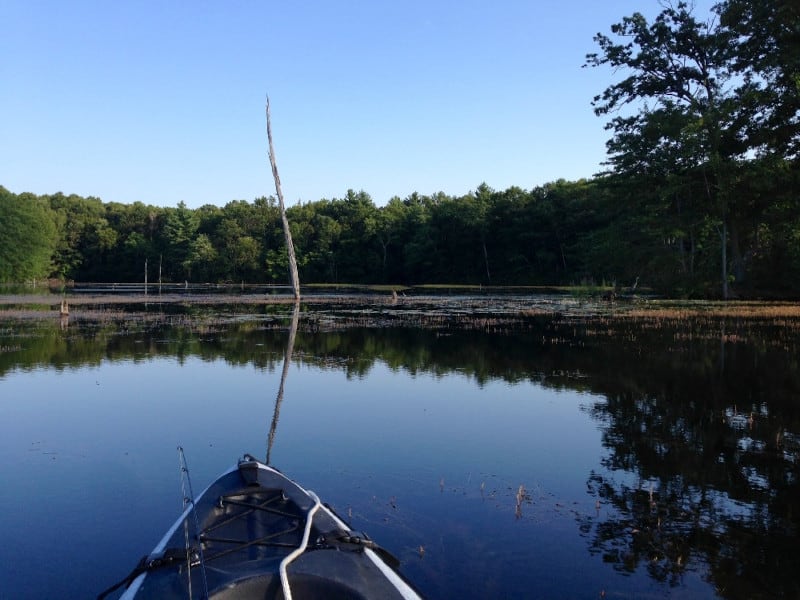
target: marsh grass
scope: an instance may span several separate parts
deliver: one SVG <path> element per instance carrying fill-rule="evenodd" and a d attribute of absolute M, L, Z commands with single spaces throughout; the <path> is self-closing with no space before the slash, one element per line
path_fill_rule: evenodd
<path fill-rule="evenodd" d="M 473 331 L 488 334 L 534 331 L 547 319 L 555 324 L 544 340 L 550 344 L 581 345 L 596 337 L 610 337 L 635 343 L 650 331 L 669 336 L 677 343 L 714 339 L 735 343 L 749 339 L 754 328 L 772 327 L 775 331 L 768 344 L 788 347 L 784 338 L 800 333 L 800 304 L 783 302 L 723 302 L 647 300 L 613 302 L 561 294 L 475 295 L 422 294 L 397 296 L 390 287 L 379 291 L 374 287 L 365 293 L 327 291 L 307 294 L 301 300 L 302 317 L 299 329 L 313 333 L 346 329 L 400 327 L 433 330 L 443 337 L 458 331 Z M 119 323 L 126 327 L 147 326 L 173 326 L 208 331 L 234 322 L 242 324 L 252 320 L 254 327 L 269 329 L 285 327 L 295 300 L 289 294 L 262 294 L 174 293 L 157 296 L 140 293 L 69 294 L 70 314 L 64 325 L 83 322 Z M 26 294 L 0 294 L 0 319 L 9 321 L 59 318 L 60 300 L 53 296 Z"/>
<path fill-rule="evenodd" d="M 631 310 L 622 312 L 621 315 L 633 318 L 662 319 L 679 319 L 703 317 L 777 319 L 783 318 L 800 319 L 800 303 L 758 302 L 699 302 L 688 304 L 684 303 L 676 304 L 665 301 L 660 303 L 656 302 L 644 307 L 637 307 Z"/>

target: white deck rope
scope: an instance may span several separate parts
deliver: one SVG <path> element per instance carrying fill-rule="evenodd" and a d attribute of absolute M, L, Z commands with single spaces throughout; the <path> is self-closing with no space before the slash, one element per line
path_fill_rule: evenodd
<path fill-rule="evenodd" d="M 292 600 L 292 596 L 287 571 L 288 565 L 305 552 L 309 539 L 314 515 L 321 505 L 321 501 L 317 495 L 312 491 L 306 490 L 309 496 L 316 502 L 308 512 L 306 518 L 306 522 L 303 537 L 300 546 L 282 560 L 280 564 L 279 570 L 283 593 L 285 600 Z"/>

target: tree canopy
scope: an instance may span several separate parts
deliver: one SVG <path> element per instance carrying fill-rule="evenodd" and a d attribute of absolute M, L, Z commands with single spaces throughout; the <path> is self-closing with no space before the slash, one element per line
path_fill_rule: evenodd
<path fill-rule="evenodd" d="M 46 201 L 31 194 L 14 195 L 0 185 L 0 263 L 0 282 L 13 282 L 49 276 L 51 269 L 51 260 L 56 240 L 56 230 L 54 214 Z"/>
<path fill-rule="evenodd" d="M 798 124 L 800 73 L 797 45 L 800 28 L 800 12 L 793 3 L 735 0 L 718 3 L 706 20 L 696 18 L 687 2 L 667 3 L 651 24 L 638 12 L 611 26 L 612 37 L 599 33 L 594 38 L 601 51 L 587 55 L 587 66 L 612 68 L 623 77 L 593 99 L 596 114 L 611 117 L 606 127 L 614 133 L 608 143 L 610 173 L 648 191 L 626 199 L 666 245 L 675 247 L 682 271 L 694 272 L 698 248 L 717 247 L 722 296 L 727 299 L 731 283 L 741 286 L 748 278 L 749 263 L 763 251 L 765 241 L 774 239 L 768 212 L 777 204 L 797 204 L 791 179 L 761 180 L 777 203 L 753 196 L 752 177 L 796 161 L 800 130 Z"/>

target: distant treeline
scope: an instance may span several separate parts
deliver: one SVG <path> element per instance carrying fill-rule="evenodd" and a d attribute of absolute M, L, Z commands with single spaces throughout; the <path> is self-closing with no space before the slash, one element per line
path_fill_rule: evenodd
<path fill-rule="evenodd" d="M 337 283 L 543 285 L 613 283 L 626 287 L 636 282 L 672 295 L 717 295 L 720 238 L 712 220 L 693 199 L 691 186 L 668 197 L 654 181 L 606 177 L 575 182 L 559 181 L 527 191 L 516 187 L 497 192 L 484 185 L 463 196 L 413 194 L 377 207 L 367 193 L 348 191 L 344 198 L 298 204 L 287 209 L 297 250 L 301 281 Z M 47 277 L 87 281 L 143 281 L 146 259 L 149 282 L 162 281 L 286 283 L 287 261 L 277 204 L 272 197 L 190 209 L 181 203 L 177 208 L 115 203 L 77 196 L 13 194 L 0 186 L 0 281 L 15 282 Z M 742 173 L 752 194 L 741 198 L 742 204 L 762 208 L 741 221 L 731 262 L 740 261 L 734 288 L 742 293 L 800 294 L 800 214 L 796 170 L 785 164 L 767 174 L 750 164 Z"/>
<path fill-rule="evenodd" d="M 596 114 L 609 117 L 608 172 L 589 180 L 555 182 L 529 190 L 513 187 L 500 192 L 483 185 L 463 196 L 413 194 L 377 208 L 368 194 L 349 190 L 343 198 L 302 203 L 288 209 L 302 283 L 471 284 L 514 285 L 594 284 L 641 285 L 672 296 L 800 295 L 800 5 L 794 0 L 723 0 L 706 19 L 697 19 L 686 2 L 664 3 L 662 12 L 650 23 L 638 12 L 611 27 L 612 37 L 597 34 L 598 52 L 587 55 L 586 66 L 609 67 L 622 78 L 593 99 Z M 76 196 L 14 194 L 0 186 L 0 281 L 13 282 L 48 277 L 86 281 L 142 281 L 147 270 L 149 281 L 285 283 L 288 269 L 278 208 L 273 198 L 229 202 L 224 206 L 160 208 L 138 203 L 127 205 Z"/>

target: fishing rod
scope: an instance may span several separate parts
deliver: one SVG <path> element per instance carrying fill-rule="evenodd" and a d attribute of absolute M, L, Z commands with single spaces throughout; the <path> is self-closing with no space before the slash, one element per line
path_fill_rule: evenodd
<path fill-rule="evenodd" d="M 184 552 L 186 556 L 189 599 L 193 599 L 191 572 L 192 563 L 194 558 L 201 568 L 202 593 L 201 600 L 208 600 L 208 587 L 202 543 L 200 536 L 200 527 L 188 467 L 183 448 L 178 446 L 179 461 L 181 476 L 181 489 L 183 501 L 183 517 L 185 547 Z M 181 557 L 174 552 L 167 550 L 160 553 L 155 553 L 144 557 L 127 577 L 98 594 L 97 600 L 102 600 L 121 587 L 130 585 L 137 577 L 150 571 L 176 562 Z M 197 540 L 197 547 L 196 556 L 190 545 L 189 526 L 189 516 L 187 510 L 188 504 L 191 504 L 191 511 L 194 522 L 195 531 L 193 538 Z"/>
<path fill-rule="evenodd" d="M 208 600 L 208 588 L 202 542 L 199 536 L 200 528 L 199 519 L 197 514 L 193 491 L 190 478 L 188 466 L 182 446 L 178 446 L 179 461 L 181 473 L 181 491 L 183 499 L 183 507 L 185 511 L 188 504 L 191 504 L 191 512 L 193 517 L 195 529 L 195 536 L 197 539 L 197 553 L 201 574 L 201 579 L 203 586 L 201 600 Z M 192 555 L 189 540 L 189 527 L 188 518 L 184 521 L 185 545 L 187 565 L 187 574 L 189 590 L 189 598 L 192 599 L 192 584 L 191 577 Z"/>

